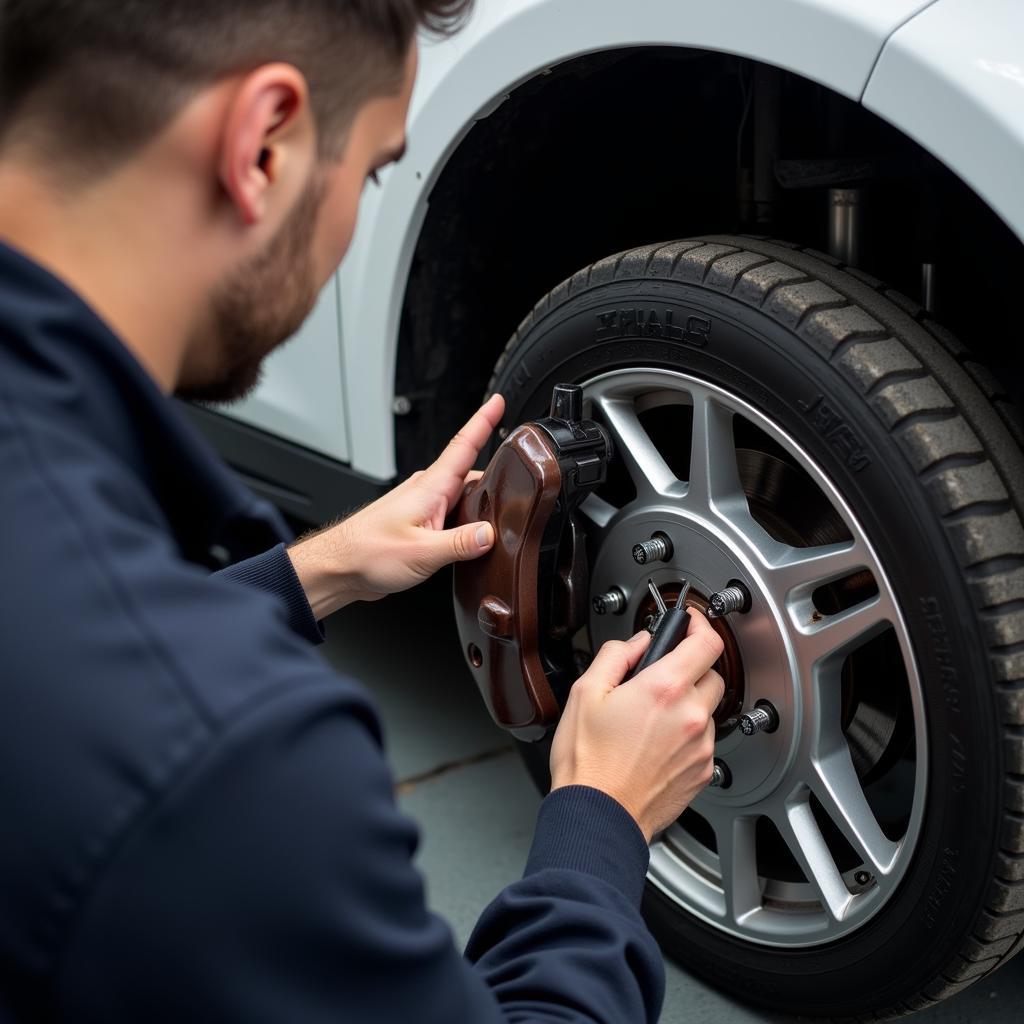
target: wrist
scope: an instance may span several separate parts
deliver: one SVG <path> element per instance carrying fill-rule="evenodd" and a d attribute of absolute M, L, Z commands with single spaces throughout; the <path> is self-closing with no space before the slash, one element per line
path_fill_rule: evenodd
<path fill-rule="evenodd" d="M 287 552 L 316 618 L 321 620 L 360 597 L 356 576 L 351 566 L 352 562 L 345 523 L 341 522 L 297 541 L 287 548 Z"/>
<path fill-rule="evenodd" d="M 631 801 L 606 779 L 562 776 L 553 775 L 550 792 L 553 793 L 560 789 L 579 787 L 595 790 L 612 800 L 630 817 L 643 836 L 646 843 L 650 844 L 655 830 L 648 827 L 638 809 L 633 807 Z"/>

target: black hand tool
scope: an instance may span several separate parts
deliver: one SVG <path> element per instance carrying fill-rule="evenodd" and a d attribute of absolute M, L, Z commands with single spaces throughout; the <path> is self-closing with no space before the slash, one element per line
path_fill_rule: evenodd
<path fill-rule="evenodd" d="M 690 619 L 690 615 L 685 606 L 685 600 L 691 584 L 686 580 L 682 581 L 680 593 L 674 607 L 668 610 L 653 580 L 649 580 L 648 585 L 658 609 L 658 613 L 650 628 L 652 639 L 641 661 L 625 680 L 631 679 L 645 668 L 659 660 L 675 648 L 686 635 Z"/>

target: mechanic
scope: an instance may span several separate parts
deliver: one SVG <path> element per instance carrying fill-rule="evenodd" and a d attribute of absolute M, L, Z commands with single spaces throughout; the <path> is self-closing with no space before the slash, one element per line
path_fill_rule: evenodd
<path fill-rule="evenodd" d="M 551 750 L 552 792 L 542 803 L 526 872 L 485 910 L 463 957 L 445 924 L 426 910 L 422 881 L 412 863 L 418 833 L 396 808 L 377 715 L 365 689 L 330 672 L 313 647 L 323 636 L 317 622 L 353 600 L 373 600 L 411 586 L 455 560 L 479 557 L 494 541 L 487 523 L 448 531 L 443 522 L 504 409 L 494 396 L 432 465 L 371 506 L 291 546 L 279 514 L 244 489 L 183 420 L 170 395 L 227 401 L 255 384 L 261 359 L 298 328 L 348 247 L 364 182 L 403 151 L 419 28 L 454 31 L 466 0 L 0 0 L 0 563 L 4 571 L 0 684 L 0 1018 L 13 1021 L 338 1022 L 655 1021 L 665 983 L 660 955 L 638 912 L 651 840 L 710 779 L 719 638 L 698 614 L 678 649 L 622 688 L 616 686 L 646 649 L 647 634 L 604 646 L 573 689 Z"/>

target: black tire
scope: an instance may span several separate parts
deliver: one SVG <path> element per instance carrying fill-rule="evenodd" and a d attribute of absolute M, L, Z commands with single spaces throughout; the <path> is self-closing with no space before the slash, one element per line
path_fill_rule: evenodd
<path fill-rule="evenodd" d="M 827 946 L 781 951 L 736 940 L 689 916 L 649 885 L 645 904 L 647 920 L 669 954 L 730 992 L 772 1008 L 814 1016 L 877 1020 L 923 1008 L 960 990 L 1007 961 L 1024 943 L 1024 464 L 1019 414 L 993 378 L 922 308 L 869 277 L 824 256 L 778 242 L 723 236 L 652 245 L 612 256 L 580 271 L 543 298 L 521 324 L 498 362 L 489 388 L 506 396 L 508 425 L 542 413 L 553 383 L 586 380 L 598 371 L 627 365 L 679 368 L 736 392 L 808 447 L 866 526 L 898 593 L 923 682 L 928 727 L 930 783 L 920 842 L 905 878 L 887 905 L 858 931 Z M 823 393 L 860 446 L 857 458 L 830 445 L 798 404 Z M 614 331 L 606 311 L 644 308 L 668 304 L 691 333 L 668 340 L 644 318 L 619 317 Z M 524 753 L 540 785 L 546 777 L 546 745 Z"/>

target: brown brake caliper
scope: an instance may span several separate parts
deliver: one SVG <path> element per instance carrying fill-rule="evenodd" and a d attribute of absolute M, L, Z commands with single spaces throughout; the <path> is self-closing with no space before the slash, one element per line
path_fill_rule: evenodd
<path fill-rule="evenodd" d="M 605 481 L 612 450 L 610 437 L 598 423 L 582 418 L 582 389 L 573 385 L 556 385 L 548 417 L 518 426 L 499 448 L 479 481 L 469 485 L 454 515 L 456 524 L 485 520 L 493 524 L 496 541 L 492 551 L 479 560 L 457 564 L 454 571 L 455 612 L 462 647 L 485 702 L 496 722 L 522 740 L 539 740 L 556 724 L 575 675 L 571 638 L 586 621 L 588 568 L 583 535 L 572 516 L 582 500 Z"/>

